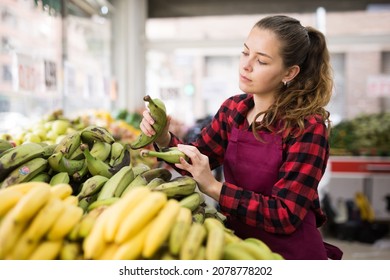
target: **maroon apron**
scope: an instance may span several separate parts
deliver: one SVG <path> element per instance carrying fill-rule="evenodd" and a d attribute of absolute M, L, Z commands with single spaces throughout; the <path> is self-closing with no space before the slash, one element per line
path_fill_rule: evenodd
<path fill-rule="evenodd" d="M 233 127 L 224 160 L 224 174 L 226 182 L 237 185 L 245 189 L 269 196 L 271 195 L 273 186 L 278 181 L 278 172 L 282 162 L 282 140 L 280 136 L 269 133 L 261 133 L 264 143 L 260 142 L 254 136 L 252 131 L 242 130 Z M 316 221 L 314 211 L 309 211 L 300 225 L 294 233 L 288 235 L 282 234 L 269 233 L 258 227 L 253 227 L 248 225 L 234 217 L 229 216 L 227 222 L 227 226 L 234 230 L 235 234 L 242 238 L 253 237 L 260 239 L 268 245 L 272 251 L 279 253 L 286 259 L 296 259 L 300 260 L 309 259 L 328 259 L 326 250 L 320 233 L 316 226 Z"/>

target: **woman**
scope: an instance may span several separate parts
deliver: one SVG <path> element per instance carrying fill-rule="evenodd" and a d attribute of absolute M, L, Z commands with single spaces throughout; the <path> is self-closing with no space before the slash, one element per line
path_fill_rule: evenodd
<path fill-rule="evenodd" d="M 203 129 L 198 139 L 188 145 L 184 145 L 176 136 L 169 132 L 168 125 L 161 136 L 155 142 L 156 150 L 160 147 L 176 146 L 190 158 L 189 163 L 182 159 L 175 167 L 183 172 L 189 172 L 197 182 L 200 190 L 218 202 L 220 210 L 228 217 L 227 224 L 240 238 L 253 237 L 261 239 L 274 251 L 279 253 L 286 259 L 316 259 L 341 258 L 342 253 L 330 245 L 324 243 L 318 228 L 325 223 L 326 217 L 321 210 L 317 187 L 325 171 L 329 155 L 328 134 L 330 126 L 329 113 L 324 109 L 330 100 L 333 86 L 328 52 L 324 35 L 311 27 L 303 27 L 298 20 L 286 16 L 278 15 L 264 18 L 255 24 L 245 41 L 239 65 L 239 87 L 245 93 L 230 97 L 221 106 L 209 125 Z M 146 110 L 141 125 L 141 130 L 149 136 L 155 133 L 151 126 L 154 121 Z M 223 164 L 225 182 L 220 182 L 215 179 L 211 170 Z M 330 247 L 338 254 L 331 255 Z"/>

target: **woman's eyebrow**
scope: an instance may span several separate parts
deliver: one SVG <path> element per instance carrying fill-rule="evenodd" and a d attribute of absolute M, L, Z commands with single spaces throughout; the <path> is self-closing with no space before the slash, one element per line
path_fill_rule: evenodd
<path fill-rule="evenodd" d="M 264 53 L 260 52 L 255 52 L 258 54 L 262 56 L 268 57 L 268 58 L 272 59 L 272 57 Z M 246 47 L 249 51 L 249 47 L 244 43 L 245 49 Z"/>

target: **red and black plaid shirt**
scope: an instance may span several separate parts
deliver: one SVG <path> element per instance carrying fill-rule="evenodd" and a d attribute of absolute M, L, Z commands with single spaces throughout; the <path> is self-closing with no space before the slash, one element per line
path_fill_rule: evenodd
<path fill-rule="evenodd" d="M 308 211 L 315 211 L 317 226 L 321 226 L 327 218 L 321 210 L 317 188 L 320 180 L 325 170 L 329 154 L 329 146 L 325 123 L 314 116 L 305 119 L 305 132 L 296 138 L 292 137 L 286 140 L 283 147 L 283 162 L 279 171 L 278 180 L 273 187 L 271 196 L 266 196 L 224 181 L 219 201 L 221 211 L 227 215 L 232 215 L 249 225 L 262 228 L 268 232 L 286 234 L 292 233 L 301 223 Z M 200 137 L 191 144 L 197 147 L 199 151 L 209 157 L 210 165 L 212 169 L 220 166 L 223 162 L 231 131 L 233 126 L 239 129 L 250 129 L 246 117 L 247 113 L 254 106 L 253 95 L 242 94 L 231 97 L 224 102 L 210 124 L 202 130 Z M 175 146 L 182 142 L 173 134 L 170 146 Z"/>

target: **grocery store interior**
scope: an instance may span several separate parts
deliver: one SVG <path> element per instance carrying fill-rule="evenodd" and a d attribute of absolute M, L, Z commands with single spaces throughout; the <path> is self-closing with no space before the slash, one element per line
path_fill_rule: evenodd
<path fill-rule="evenodd" d="M 326 109 L 330 112 L 333 128 L 330 138 L 331 154 L 328 167 L 319 187 L 322 206 L 329 219 L 321 231 L 326 241 L 341 247 L 345 260 L 390 260 L 390 0 L 345 0 L 341 1 L 301 0 L 112 0 L 0 0 L 0 134 L 12 135 L 18 142 L 55 139 L 56 135 L 37 135 L 37 123 L 54 112 L 61 112 L 65 118 L 87 120 L 92 123 L 106 125 L 114 123 L 111 129 L 124 136 L 123 126 L 114 126 L 119 119 L 139 130 L 140 114 L 145 108 L 144 95 L 149 95 L 164 100 L 168 114 L 172 117 L 171 130 L 181 138 L 192 139 L 209 120 L 226 98 L 238 93 L 238 59 L 248 31 L 261 17 L 272 14 L 287 14 L 299 19 L 303 25 L 316 27 L 325 34 L 330 52 L 335 84 L 332 98 Z M 358 197 L 366 200 L 372 213 L 369 218 L 363 217 L 357 201 Z M 128 137 L 134 139 L 130 130 Z"/>

